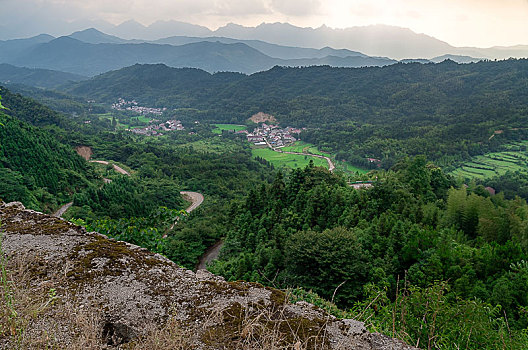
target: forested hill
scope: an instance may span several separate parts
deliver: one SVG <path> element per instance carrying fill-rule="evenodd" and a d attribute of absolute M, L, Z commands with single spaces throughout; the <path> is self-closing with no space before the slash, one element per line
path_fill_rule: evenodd
<path fill-rule="evenodd" d="M 462 159 L 489 146 L 487 141 L 496 129 L 507 131 L 493 143 L 510 136 L 509 130 L 526 127 L 528 120 L 528 60 L 508 60 L 496 62 L 483 62 L 461 65 L 448 60 L 438 64 L 397 64 L 385 67 L 353 68 L 333 68 L 326 66 L 299 68 L 276 67 L 268 71 L 247 76 L 233 73 L 209 74 L 200 70 L 172 69 L 162 65 L 138 65 L 109 73 L 69 86 L 69 92 L 102 102 L 113 102 L 119 97 L 135 99 L 144 104 L 158 107 L 199 109 L 210 120 L 220 122 L 243 122 L 255 112 L 262 111 L 275 115 L 281 123 L 312 128 L 311 132 L 305 133 L 305 138 L 333 152 L 340 152 L 343 158 L 365 157 L 392 158 L 399 154 L 425 153 L 429 158 L 448 163 L 453 159 Z"/>
<path fill-rule="evenodd" d="M 84 159 L 77 155 L 72 147 L 60 143 L 55 136 L 51 134 L 49 130 L 37 128 L 17 118 L 23 116 L 37 124 L 48 122 L 53 115 L 47 115 L 48 109 L 30 100 L 20 96 L 10 95 L 7 90 L 1 89 L 2 94 L 6 94 L 8 98 L 3 101 L 8 110 L 0 110 L 0 180 L 0 198 L 6 201 L 20 201 L 34 209 L 49 211 L 69 200 L 70 196 L 78 190 L 86 187 L 97 178 Z M 43 116 L 43 121 L 31 118 L 37 114 Z"/>
<path fill-rule="evenodd" d="M 54 125 L 65 128 L 66 127 L 71 126 L 71 123 L 66 117 L 44 105 L 33 100 L 16 93 L 13 93 L 9 90 L 1 86 L 0 87 L 0 96 L 2 96 L 2 103 L 7 109 L 2 112 L 9 115 L 38 127 Z"/>
<path fill-rule="evenodd" d="M 53 88 L 67 83 L 71 81 L 78 81 L 87 79 L 87 77 L 69 73 L 44 69 L 33 69 L 22 67 L 18 67 L 8 64 L 0 63 L 0 82 L 14 84 L 21 84 L 44 88 Z"/>

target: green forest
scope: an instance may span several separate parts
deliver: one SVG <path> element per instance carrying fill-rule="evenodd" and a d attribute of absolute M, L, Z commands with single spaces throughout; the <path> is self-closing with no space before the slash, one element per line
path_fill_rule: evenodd
<path fill-rule="evenodd" d="M 528 176 L 524 158 L 515 155 L 528 139 L 527 60 L 509 60 L 462 65 L 447 61 L 440 64 L 397 64 L 386 67 L 351 69 L 323 67 L 279 68 L 247 76 L 236 73 L 211 74 L 195 69 L 175 69 L 160 65 L 137 65 L 66 86 L 60 92 L 18 87 L 20 94 L 1 87 L 0 136 L 0 198 L 5 201 L 21 201 L 26 207 L 51 214 L 68 202 L 73 204 L 62 217 L 118 240 L 125 240 L 166 256 L 182 267 L 195 269 L 199 259 L 210 246 L 223 243 L 219 258 L 207 268 L 230 281 L 247 280 L 290 291 L 291 301 L 309 301 L 337 316 L 364 321 L 370 330 L 380 332 L 425 349 L 525 349 L 528 339 Z M 241 136 L 230 132 L 232 123 L 239 129 L 255 126 L 246 120 L 260 110 L 274 115 L 283 126 L 306 127 L 300 138 L 313 148 L 370 171 L 358 175 L 329 170 L 306 157 L 285 167 L 268 161 Z M 160 136 L 137 135 L 125 129 L 146 124 L 150 118 L 109 108 L 118 98 L 135 99 L 145 106 L 169 109 L 160 119 L 178 118 L 186 130 L 165 132 Z M 196 191 L 205 197 L 203 204 L 189 214 L 184 211 L 190 204 L 179 191 Z M 497 161 L 498 154 L 517 167 L 499 172 L 482 157 Z M 490 172 L 488 176 L 456 176 L 459 168 Z M 91 149 L 90 160 L 81 157 L 75 150 L 81 146 Z M 368 181 L 369 187 L 355 190 L 348 181 Z M 112 164 L 126 168 L 127 174 L 117 173 Z M 109 161 L 109 165 L 93 163 L 89 160 Z M 375 164 L 366 158 L 380 159 Z"/>

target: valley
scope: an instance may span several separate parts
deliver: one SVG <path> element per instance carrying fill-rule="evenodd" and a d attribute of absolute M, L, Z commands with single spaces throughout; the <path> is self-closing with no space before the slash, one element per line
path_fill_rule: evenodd
<path fill-rule="evenodd" d="M 430 52 L 428 59 L 372 56 L 349 48 L 291 46 L 287 36 L 272 44 L 265 30 L 272 28 L 296 31 L 323 44 L 324 38 L 311 38 L 303 28 L 269 24 L 252 31 L 242 26 L 230 37 L 231 26 L 212 31 L 197 27 L 204 36 L 174 35 L 162 38 L 120 38 L 93 29 L 61 37 L 44 36 L 0 42 L 0 89 L 0 179 L 0 198 L 5 202 L 19 202 L 59 228 L 77 225 L 111 238 L 116 251 L 101 247 L 101 260 L 90 260 L 99 247 L 79 252 L 76 268 L 63 274 L 66 281 L 78 278 L 81 270 L 96 280 L 95 270 L 107 263 L 120 264 L 129 244 L 135 257 L 149 256 L 148 260 L 132 260 L 154 276 L 150 254 L 167 266 L 176 266 L 210 296 L 221 291 L 243 296 L 220 314 L 223 324 L 237 330 L 227 344 L 241 344 L 248 325 L 238 322 L 246 310 L 263 306 L 245 304 L 250 291 L 259 290 L 281 305 L 305 305 L 327 318 L 355 319 L 370 331 L 379 332 L 422 349 L 522 349 L 527 342 L 528 270 L 528 122 L 527 59 L 481 60 L 473 57 L 492 57 L 494 50 L 457 49 L 419 35 L 433 46 L 410 45 L 399 52 Z M 311 349 L 309 341 L 285 337 L 288 348 Z M 309 332 L 298 319 L 300 329 L 286 328 L 287 337 Z M 10 219 L 16 205 L 0 204 L 4 216 Z M 0 307 L 0 321 L 19 319 Z M 151 294 L 133 295 L 132 309 Z M 353 31 L 343 31 L 332 38 L 335 45 Z M 17 234 L 16 220 L 9 222 L 9 234 Z M 150 289 L 167 294 L 162 284 Z M 394 31 L 411 40 L 413 33 Z M 17 215 L 38 215 L 21 209 Z M 0 335 L 13 339 L 1 326 Z M 244 349 L 220 344 L 216 348 Z M 328 321 L 320 320 L 322 330 Z"/>

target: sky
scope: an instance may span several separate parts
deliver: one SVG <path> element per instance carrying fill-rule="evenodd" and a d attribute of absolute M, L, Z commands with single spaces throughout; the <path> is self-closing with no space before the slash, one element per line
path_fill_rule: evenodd
<path fill-rule="evenodd" d="M 228 23 L 235 23 L 247 26 L 255 26 L 261 23 L 285 22 L 304 27 L 318 27 L 324 25 L 334 28 L 341 28 L 379 24 L 393 25 L 408 28 L 418 33 L 424 33 L 437 38 L 455 46 L 468 46 L 483 47 L 528 44 L 528 0 L 0 0 L 0 30 L 20 27 L 20 33 L 28 33 L 35 28 L 47 28 L 50 34 L 67 34 L 58 32 L 62 22 L 75 22 L 89 24 L 107 22 L 116 24 L 133 19 L 147 26 L 158 20 L 176 20 L 203 25 L 213 30 Z"/>

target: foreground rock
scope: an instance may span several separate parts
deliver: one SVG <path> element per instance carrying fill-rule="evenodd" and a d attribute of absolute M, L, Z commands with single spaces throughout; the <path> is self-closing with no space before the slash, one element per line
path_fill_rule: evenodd
<path fill-rule="evenodd" d="M 178 267 L 168 259 L 127 243 L 112 241 L 97 233 L 88 233 L 82 228 L 57 218 L 28 210 L 18 203 L 4 204 L 0 202 L 0 216 L 3 234 L 2 248 L 11 263 L 25 261 L 26 288 L 35 292 L 43 289 L 48 291 L 47 301 L 37 317 L 28 318 L 21 332 L 27 337 L 57 344 L 62 348 L 70 348 L 82 338 L 84 348 L 124 347 L 156 348 L 148 343 L 148 339 L 157 338 L 154 343 L 176 349 L 254 349 L 263 348 L 320 349 L 411 349 L 407 345 L 379 334 L 368 333 L 362 323 L 350 320 L 339 320 L 308 303 L 289 304 L 283 292 L 254 283 L 228 282 L 203 270 L 196 273 Z M 0 342 L 0 348 L 12 348 L 12 338 Z M 90 337 L 83 327 L 89 327 L 92 333 Z"/>

